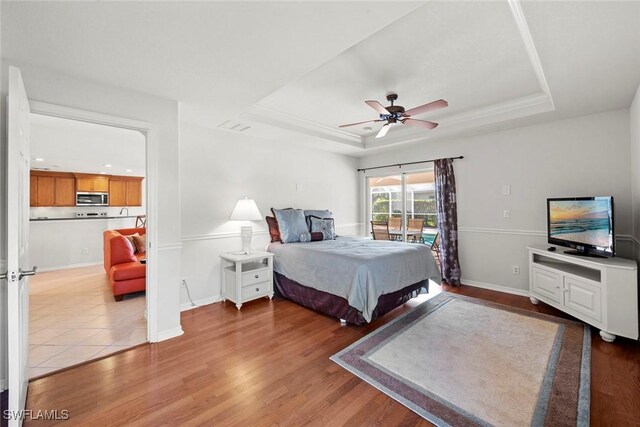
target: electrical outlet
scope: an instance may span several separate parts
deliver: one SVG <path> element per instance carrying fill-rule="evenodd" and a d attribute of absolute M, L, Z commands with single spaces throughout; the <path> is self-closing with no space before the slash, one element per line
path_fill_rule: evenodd
<path fill-rule="evenodd" d="M 510 210 L 504 210 L 503 213 L 503 217 L 506 218 L 510 218 Z"/>
<path fill-rule="evenodd" d="M 511 194 L 511 186 L 509 185 L 504 185 L 502 188 L 502 194 L 506 196 L 510 196 Z"/>
<path fill-rule="evenodd" d="M 87 248 L 83 248 L 82 250 L 82 254 L 87 255 L 89 254 L 89 249 Z"/>
<path fill-rule="evenodd" d="M 516 266 L 512 266 L 512 273 L 516 275 L 519 275 L 520 273 L 520 266 L 514 265 Z"/>
<path fill-rule="evenodd" d="M 186 277 L 182 277 L 181 280 L 181 285 L 182 287 L 186 287 L 187 285 L 187 279 Z"/>

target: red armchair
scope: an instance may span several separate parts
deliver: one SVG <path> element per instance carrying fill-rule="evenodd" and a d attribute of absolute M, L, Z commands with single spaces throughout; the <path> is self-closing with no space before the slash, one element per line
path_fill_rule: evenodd
<path fill-rule="evenodd" d="M 142 291 L 146 290 L 146 265 L 141 263 L 140 259 L 145 258 L 146 253 L 135 253 L 133 245 L 123 236 L 136 234 L 146 235 L 146 228 L 128 228 L 130 229 L 107 230 L 103 232 L 104 266 L 116 301 L 121 301 L 125 294 Z"/>

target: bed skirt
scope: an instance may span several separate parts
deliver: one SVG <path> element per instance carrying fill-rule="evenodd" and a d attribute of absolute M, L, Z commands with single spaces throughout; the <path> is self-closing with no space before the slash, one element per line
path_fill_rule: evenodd
<path fill-rule="evenodd" d="M 360 325 L 367 323 L 360 311 L 349 305 L 348 301 L 344 298 L 302 285 L 278 273 L 274 272 L 275 293 L 298 304 L 343 320 L 353 324 Z M 372 315 L 372 321 L 382 316 L 420 294 L 422 287 L 428 292 L 429 280 L 427 279 L 388 294 L 380 295 L 377 305 Z"/>

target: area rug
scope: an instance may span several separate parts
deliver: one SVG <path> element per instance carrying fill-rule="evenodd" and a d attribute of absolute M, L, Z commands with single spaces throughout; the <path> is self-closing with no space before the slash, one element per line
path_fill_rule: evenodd
<path fill-rule="evenodd" d="M 589 424 L 590 384 L 590 329 L 582 323 L 527 311 L 473 298 L 443 292 L 373 332 L 330 358 L 338 364 L 438 426 L 494 425 L 499 426 L 571 426 Z"/>

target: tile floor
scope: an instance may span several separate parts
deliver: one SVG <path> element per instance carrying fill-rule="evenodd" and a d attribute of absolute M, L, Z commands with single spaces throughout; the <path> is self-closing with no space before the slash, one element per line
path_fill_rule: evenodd
<path fill-rule="evenodd" d="M 30 280 L 30 330 L 29 341 L 30 347 L 29 374 L 30 378 L 36 377 L 146 342 L 145 295 L 141 293 L 127 295 L 122 302 L 115 302 L 102 265 L 39 273 Z"/>

